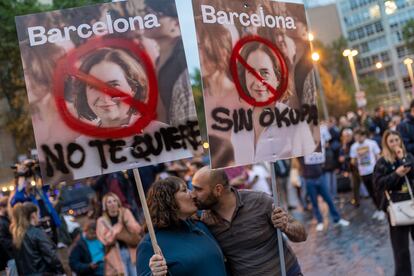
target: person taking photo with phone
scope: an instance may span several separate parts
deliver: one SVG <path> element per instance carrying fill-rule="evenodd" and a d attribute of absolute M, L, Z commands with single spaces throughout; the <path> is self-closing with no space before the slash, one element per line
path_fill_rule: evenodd
<path fill-rule="evenodd" d="M 413 168 L 414 160 L 413 154 L 407 153 L 401 137 L 399 133 L 391 130 L 386 130 L 382 138 L 382 155 L 375 165 L 374 174 L 374 185 L 376 193 L 380 201 L 380 208 L 386 212 L 389 202 L 385 194 L 387 192 L 391 201 L 394 203 L 412 199 L 410 192 L 414 178 L 414 172 Z M 410 258 L 409 241 L 410 232 L 414 238 L 414 225 L 392 226 L 389 214 L 388 216 L 391 244 L 392 244 L 395 267 L 395 275 L 398 276 L 402 275 L 407 276 L 412 275 L 412 271 Z"/>

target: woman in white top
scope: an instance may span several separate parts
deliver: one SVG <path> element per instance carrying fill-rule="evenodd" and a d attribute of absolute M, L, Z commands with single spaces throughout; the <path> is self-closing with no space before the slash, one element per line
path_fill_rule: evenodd
<path fill-rule="evenodd" d="M 236 164 L 249 164 L 261 161 L 270 161 L 304 155 L 311 153 L 315 150 L 315 142 L 308 124 L 304 121 L 300 120 L 295 124 L 290 124 L 288 127 L 286 123 L 279 124 L 275 117 L 272 124 L 266 126 L 260 125 L 259 120 L 263 112 L 273 112 L 276 108 L 280 113 L 287 112 L 294 112 L 296 116 L 300 116 L 287 105 L 283 103 L 289 95 L 287 91 L 279 100 L 259 107 L 260 103 L 269 102 L 269 99 L 273 97 L 273 93 L 267 88 L 270 86 L 277 89 L 281 83 L 281 74 L 276 57 L 270 48 L 262 43 L 256 42 L 250 42 L 243 47 L 240 55 L 247 63 L 263 80 L 259 80 L 253 73 L 246 69 L 243 65 L 239 64 L 238 73 L 239 77 L 244 93 L 259 105 L 253 106 L 253 130 L 249 131 L 245 129 L 233 134 L 231 140 L 234 148 Z"/>

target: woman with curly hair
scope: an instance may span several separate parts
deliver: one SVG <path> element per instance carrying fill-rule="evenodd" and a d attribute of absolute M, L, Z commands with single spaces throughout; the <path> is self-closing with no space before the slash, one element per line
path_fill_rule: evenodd
<path fill-rule="evenodd" d="M 170 177 L 155 182 L 149 191 L 147 199 L 150 213 L 154 226 L 157 237 L 158 244 L 162 252 L 163 256 L 154 253 L 148 233 L 145 235 L 138 248 L 137 255 L 137 275 L 152 275 L 156 276 L 171 275 L 191 275 L 206 276 L 210 275 L 221 276 L 227 275 L 226 273 L 223 254 L 218 244 L 206 226 L 201 222 L 190 219 L 196 213 L 197 208 L 183 180 L 177 177 Z"/>

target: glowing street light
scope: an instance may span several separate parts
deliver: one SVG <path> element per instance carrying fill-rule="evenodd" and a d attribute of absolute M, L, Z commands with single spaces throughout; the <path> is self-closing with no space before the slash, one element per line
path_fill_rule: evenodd
<path fill-rule="evenodd" d="M 414 99 L 414 76 L 412 67 L 413 61 L 414 63 L 413 59 L 409 58 L 405 58 L 407 59 L 404 59 L 404 64 L 407 66 L 407 70 L 410 78 L 410 82 L 412 87 L 412 91 L 413 97 Z"/>
<path fill-rule="evenodd" d="M 311 43 L 314 39 L 314 37 L 313 33 L 309 32 L 308 35 L 308 39 Z"/>
<path fill-rule="evenodd" d="M 314 62 L 315 75 L 317 87 L 319 88 L 324 116 L 324 117 L 326 121 L 329 119 L 329 115 L 327 107 L 325 95 L 324 90 L 322 85 L 318 67 L 318 64 L 317 64 L 320 59 L 320 56 L 318 52 L 313 52 L 311 56 L 311 57 Z"/>
<path fill-rule="evenodd" d="M 360 88 L 359 84 L 355 67 L 355 64 L 353 58 L 354 57 L 357 55 L 358 55 L 358 51 L 354 49 L 345 49 L 343 52 L 343 56 L 348 58 L 348 59 L 350 66 L 356 91 L 357 92 L 361 91 L 360 90 Z"/>
<path fill-rule="evenodd" d="M 382 69 L 383 67 L 383 66 L 382 62 L 377 62 L 375 65 L 376 68 L 378 69 Z"/>
<path fill-rule="evenodd" d="M 313 52 L 311 58 L 312 56 L 312 60 L 316 62 L 319 61 L 320 57 L 319 53 L 315 52 Z"/>
<path fill-rule="evenodd" d="M 388 95 L 389 100 L 391 100 L 391 95 L 388 84 L 389 83 L 387 75 L 387 73 L 382 62 L 381 61 L 377 61 L 379 62 L 376 62 L 375 67 L 379 70 L 383 69 L 384 73 L 385 82 L 386 88 Z"/>

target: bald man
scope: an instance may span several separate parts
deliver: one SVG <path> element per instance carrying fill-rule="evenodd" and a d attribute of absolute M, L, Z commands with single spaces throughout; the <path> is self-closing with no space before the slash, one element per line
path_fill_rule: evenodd
<path fill-rule="evenodd" d="M 203 210 L 202 221 L 206 223 L 220 245 L 227 260 L 232 274 L 237 276 L 250 275 L 272 276 L 281 274 L 276 227 L 280 229 L 292 242 L 301 242 L 306 240 L 307 236 L 304 226 L 280 208 L 274 208 L 272 198 L 267 193 L 243 190 L 239 191 L 231 187 L 224 170 L 211 170 L 207 167 L 203 167 L 194 175 L 192 197 L 199 210 Z M 287 242 L 283 239 L 287 275 L 302 275 L 297 259 Z"/>

